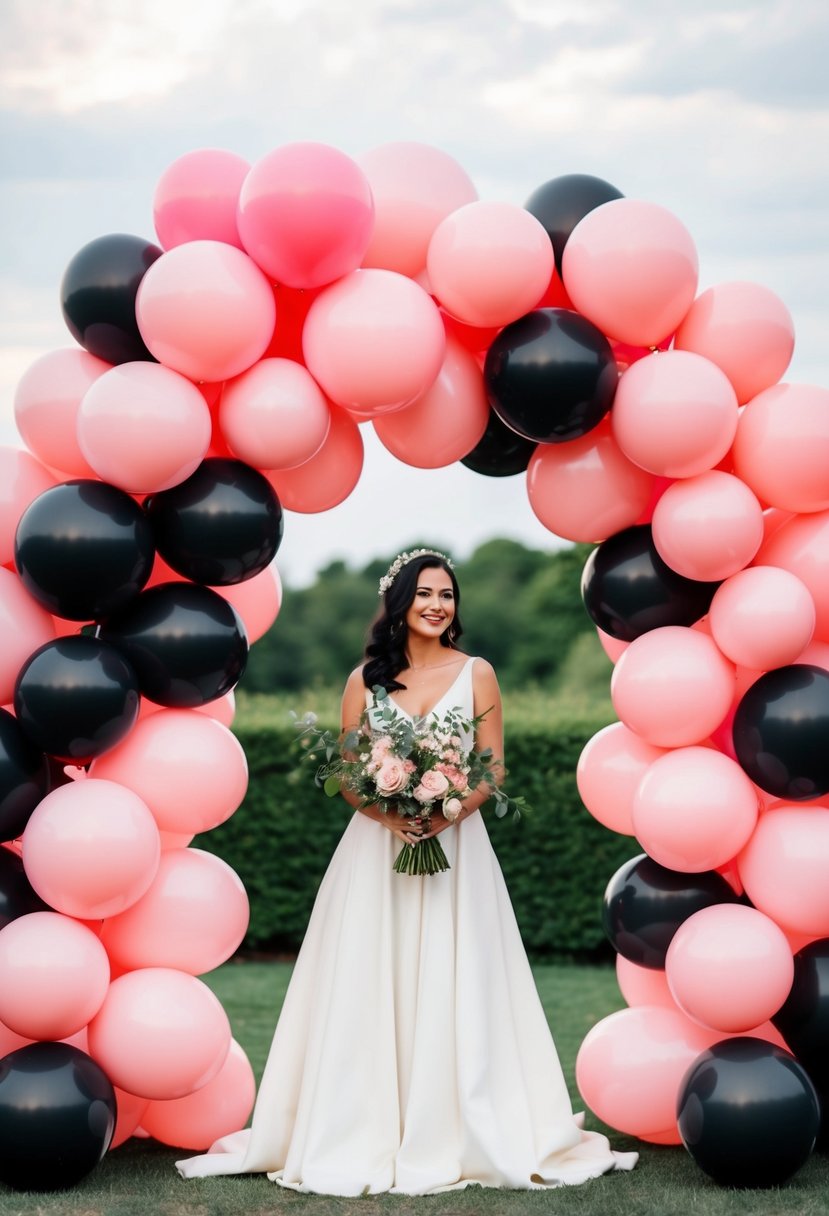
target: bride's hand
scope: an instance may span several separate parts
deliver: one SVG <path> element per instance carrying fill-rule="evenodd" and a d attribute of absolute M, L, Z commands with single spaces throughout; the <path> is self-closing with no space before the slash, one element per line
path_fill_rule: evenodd
<path fill-rule="evenodd" d="M 447 819 L 440 810 L 435 809 L 431 812 L 429 830 L 425 830 L 420 838 L 424 840 L 437 835 L 453 825 L 455 821 Z"/>
<path fill-rule="evenodd" d="M 416 820 L 398 813 L 386 812 L 380 815 L 379 821 L 400 840 L 405 844 L 415 844 L 424 837 L 421 827 L 421 821 Z"/>

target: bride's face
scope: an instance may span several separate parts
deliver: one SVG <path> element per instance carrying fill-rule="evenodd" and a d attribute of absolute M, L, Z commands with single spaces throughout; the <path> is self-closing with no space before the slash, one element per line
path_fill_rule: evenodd
<path fill-rule="evenodd" d="M 416 635 L 426 639 L 437 639 L 450 627 L 456 610 L 452 581 L 449 573 L 440 567 L 426 567 L 420 573 L 413 600 L 406 614 L 406 622 L 410 635 Z"/>

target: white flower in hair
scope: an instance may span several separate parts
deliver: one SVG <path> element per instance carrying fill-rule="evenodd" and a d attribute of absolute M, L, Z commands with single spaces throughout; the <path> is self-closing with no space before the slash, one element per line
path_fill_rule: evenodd
<path fill-rule="evenodd" d="M 454 564 L 448 556 L 436 550 L 423 548 L 405 552 L 398 555 L 391 564 L 386 574 L 380 579 L 378 587 L 378 595 L 383 596 L 393 584 L 401 569 L 411 561 L 424 556 L 433 556 L 442 559 L 450 569 L 454 569 Z"/>

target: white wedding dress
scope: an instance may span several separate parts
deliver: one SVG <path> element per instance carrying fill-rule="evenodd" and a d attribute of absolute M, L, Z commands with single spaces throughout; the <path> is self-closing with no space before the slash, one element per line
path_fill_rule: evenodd
<path fill-rule="evenodd" d="M 551 1034 L 538 996 L 505 884 L 481 814 L 474 814 L 439 836 L 452 868 L 426 878 L 397 874 L 391 867 L 401 844 L 387 829 L 357 811 L 347 827 L 323 878 L 274 1036 L 250 1128 L 218 1140 L 208 1154 L 176 1163 L 185 1178 L 264 1171 L 272 1180 L 297 1190 L 347 1196 L 384 1192 L 425 1194 L 477 1184 L 518 1189 L 580 1183 L 614 1169 L 632 1169 L 638 1155 L 613 1152 L 603 1135 L 583 1131 L 575 1119 Z M 472 658 L 431 712 L 457 707 L 472 718 Z"/>

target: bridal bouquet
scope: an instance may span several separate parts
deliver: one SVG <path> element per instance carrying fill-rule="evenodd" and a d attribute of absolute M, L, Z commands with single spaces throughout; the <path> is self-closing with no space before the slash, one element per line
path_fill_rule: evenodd
<path fill-rule="evenodd" d="M 359 724 L 336 739 L 329 731 L 318 730 L 313 714 L 295 720 L 301 736 L 308 741 L 310 758 L 318 762 L 315 781 L 330 796 L 335 796 L 344 787 L 359 796 L 361 806 L 377 805 L 382 812 L 395 812 L 421 822 L 428 832 L 431 813 L 437 806 L 451 823 L 458 818 L 462 809 L 461 799 L 484 784 L 495 801 L 495 814 L 502 817 L 511 809 L 518 818 L 525 800 L 511 798 L 496 785 L 497 764 L 490 749 L 464 751 L 464 738 L 474 737 L 474 729 L 486 714 L 470 720 L 455 711 L 413 719 L 397 711 L 384 689 L 378 685 L 372 691 L 372 704 L 362 713 Z M 394 863 L 395 871 L 409 874 L 434 874 L 449 869 L 449 863 L 437 835 L 403 848 Z"/>

